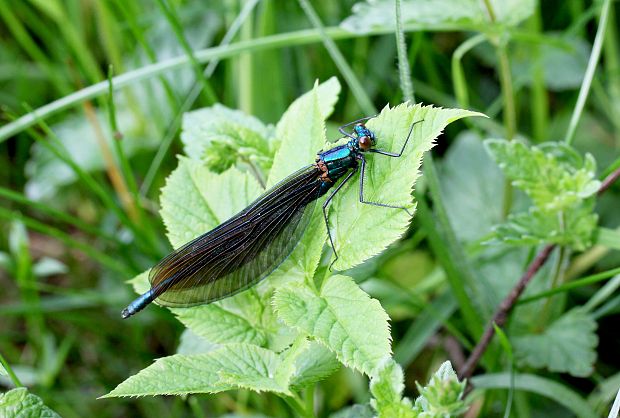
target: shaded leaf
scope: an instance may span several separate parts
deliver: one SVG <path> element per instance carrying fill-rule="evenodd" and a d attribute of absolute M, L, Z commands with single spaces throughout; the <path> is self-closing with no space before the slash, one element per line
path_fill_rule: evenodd
<path fill-rule="evenodd" d="M 58 414 L 44 404 L 42 400 L 37 396 L 28 392 L 27 388 L 16 388 L 4 393 L 0 393 L 0 416 L 4 418 L 61 418 Z"/>
<path fill-rule="evenodd" d="M 273 301 L 278 316 L 289 326 L 313 337 L 333 351 L 342 363 L 369 375 L 383 357 L 390 355 L 390 336 L 387 315 L 377 300 L 372 299 L 357 286 L 350 277 L 335 275 L 326 279 L 319 293 L 306 286 L 293 285 L 276 290 Z"/>
<path fill-rule="evenodd" d="M 275 374 L 281 362 L 277 354 L 272 351 L 252 345 L 235 343 L 222 346 L 218 349 L 204 354 L 186 355 L 179 354 L 159 359 L 153 364 L 121 383 L 112 391 L 103 397 L 115 397 L 161 395 L 169 394 L 178 395 L 194 393 L 215 393 L 236 388 L 245 388 L 259 392 L 268 391 L 282 393 L 288 393 L 287 387 L 283 386 L 274 379 Z"/>
<path fill-rule="evenodd" d="M 583 377 L 589 376 L 593 370 L 593 365 L 596 359 L 596 347 L 598 343 L 598 338 L 595 331 L 597 326 L 596 321 L 586 312 L 577 308 L 566 313 L 551 324 L 545 331 L 538 335 L 522 335 L 514 338 L 514 344 L 517 360 L 522 364 L 537 368 L 546 368 L 554 372 L 567 372 L 574 376 Z"/>

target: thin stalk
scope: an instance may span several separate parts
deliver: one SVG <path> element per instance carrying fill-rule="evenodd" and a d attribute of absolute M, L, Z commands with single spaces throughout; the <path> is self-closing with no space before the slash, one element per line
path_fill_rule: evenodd
<path fill-rule="evenodd" d="M 52 207 L 39 202 L 30 200 L 18 193 L 0 186 L 0 197 L 6 198 L 44 213 L 59 220 L 96 237 L 104 239 L 112 243 L 118 243 L 117 238 L 107 233 L 84 222 L 80 219 L 76 217 L 55 209 Z"/>
<path fill-rule="evenodd" d="M 130 220 L 134 223 L 138 223 L 138 216 L 136 206 L 136 202 L 132 199 L 122 174 L 113 157 L 112 152 L 105 138 L 105 135 L 97 117 L 95 109 L 90 101 L 85 101 L 83 106 L 86 117 L 94 131 L 94 136 L 99 146 L 107 175 L 113 188 Z"/>
<path fill-rule="evenodd" d="M 466 53 L 487 39 L 484 34 L 479 34 L 470 38 L 457 47 L 452 56 L 451 62 L 452 72 L 452 78 L 455 95 L 459 107 L 466 109 L 470 107 L 468 91 L 467 90 L 467 84 L 462 64 L 462 59 Z"/>
<path fill-rule="evenodd" d="M 121 222 L 133 231 L 136 235 L 136 241 L 139 245 L 142 244 L 144 239 L 140 231 L 137 227 L 118 206 L 103 187 L 92 177 L 92 175 L 84 170 L 68 156 L 68 152 L 60 140 L 45 122 L 41 120 L 40 125 L 43 130 L 52 140 L 48 141 L 37 132 L 35 130 L 31 130 L 32 137 L 40 143 L 56 156 L 61 161 L 68 165 L 74 172 L 79 179 L 86 184 L 88 188 L 94 192 L 105 206 L 115 214 Z M 147 252 L 152 252 L 151 245 L 143 245 Z"/>
<path fill-rule="evenodd" d="M 574 289 L 589 285 L 594 284 L 620 274 L 620 267 L 618 267 L 607 271 L 584 277 L 580 279 L 571 281 L 562 285 L 556 287 L 520 300 L 516 303 L 520 305 L 529 303 Z"/>
<path fill-rule="evenodd" d="M 312 25 L 318 32 L 325 47 L 347 83 L 351 91 L 363 112 L 368 115 L 373 115 L 378 112 L 371 100 L 366 93 L 361 83 L 336 45 L 333 39 L 329 36 L 318 15 L 308 0 L 298 0 L 301 7 L 305 13 Z"/>
<path fill-rule="evenodd" d="M 144 196 L 148 193 L 157 173 L 181 123 L 183 114 L 189 110 L 200 94 L 201 88 L 200 84 L 196 84 L 189 92 L 183 101 L 174 118 L 170 124 L 144 179 L 143 183 L 140 189 L 140 193 Z M 243 8 L 228 30 L 217 48 L 222 48 L 222 51 L 226 51 L 226 48 L 235 36 L 254 8 L 258 4 L 258 0 L 251 0 L 246 2 Z M 200 60 L 199 51 L 196 54 L 200 62 L 209 62 L 204 74 L 206 78 L 210 78 L 214 72 L 221 58 L 216 56 L 209 60 Z"/>
<path fill-rule="evenodd" d="M 203 73 L 200 62 L 196 58 L 195 54 L 185 36 L 177 14 L 172 4 L 166 4 L 166 0 L 156 0 L 159 6 L 174 31 L 176 37 L 188 58 L 195 73 L 196 80 L 202 85 L 203 90 L 202 90 L 208 103 L 211 104 L 218 102 L 217 97 L 210 83 Z"/>
<path fill-rule="evenodd" d="M 257 38 L 244 42 L 239 42 L 229 45 L 222 45 L 197 51 L 194 54 L 198 62 L 203 63 L 229 58 L 248 51 L 258 51 L 303 45 L 319 42 L 322 38 L 317 29 L 309 29 Z M 108 80 L 95 84 L 40 107 L 24 115 L 10 123 L 0 127 L 0 143 L 33 125 L 39 120 L 48 118 L 53 115 L 73 107 L 84 101 L 95 98 L 108 93 Z M 165 72 L 180 68 L 189 64 L 189 58 L 184 55 L 141 67 L 113 78 L 115 91 L 143 80 L 158 76 Z M 325 34 L 330 38 L 335 40 L 377 35 L 392 33 L 391 29 L 382 28 L 372 30 L 367 33 L 361 34 L 347 31 L 338 27 L 324 28 Z M 454 24 L 431 25 L 425 24 L 406 24 L 405 31 L 420 31 L 425 30 L 438 31 L 461 30 L 475 30 L 477 26 L 465 27 Z"/>
<path fill-rule="evenodd" d="M 611 7 L 611 0 L 604 0 L 601 12 L 599 23 L 592 50 L 585 73 L 583 82 L 582 82 L 577 100 L 569 125 L 565 139 L 566 144 L 571 144 L 574 138 L 578 124 L 581 118 L 590 89 L 596 70 L 605 36 L 610 7 Z"/>
<path fill-rule="evenodd" d="M 401 0 L 396 0 L 395 3 L 396 27 L 396 41 L 398 60 L 398 65 L 401 89 L 406 102 L 408 100 L 411 104 L 415 104 L 415 98 L 411 75 L 411 72 L 408 60 L 404 31 L 403 31 L 401 7 Z"/>
<path fill-rule="evenodd" d="M 0 363 L 9 376 L 15 387 L 24 387 L 20 380 L 2 354 L 0 352 Z"/>
<path fill-rule="evenodd" d="M 0 217 L 7 219 L 18 219 L 22 222 L 29 228 L 58 239 L 66 244 L 83 252 L 94 260 L 107 267 L 118 272 L 127 277 L 133 276 L 134 272 L 129 270 L 114 258 L 88 245 L 76 240 L 69 235 L 62 231 L 16 212 L 0 208 Z"/>
<path fill-rule="evenodd" d="M 465 286 L 474 289 L 474 281 L 472 273 L 451 225 L 441 197 L 440 186 L 433 159 L 431 154 L 427 153 L 424 158 L 424 175 L 427 180 L 431 197 L 433 201 L 436 220 L 439 228 L 436 228 L 434 219 L 427 219 L 424 223 L 428 230 L 430 243 L 438 258 L 446 270 L 448 281 L 455 295 L 471 336 L 475 339 L 482 333 L 483 328 L 478 314 L 467 291 Z M 419 215 L 424 218 L 429 218 L 431 215 L 424 199 L 418 198 L 419 210 Z"/>
<path fill-rule="evenodd" d="M 545 140 L 547 136 L 547 129 L 549 113 L 549 102 L 545 85 L 544 72 L 540 46 L 538 42 L 534 42 L 531 48 L 531 53 L 534 63 L 532 67 L 531 104 L 532 126 L 533 136 L 536 142 L 541 142 Z M 537 34 L 541 34 L 542 27 L 540 6 L 535 8 L 534 14 L 530 21 L 530 28 Z"/>

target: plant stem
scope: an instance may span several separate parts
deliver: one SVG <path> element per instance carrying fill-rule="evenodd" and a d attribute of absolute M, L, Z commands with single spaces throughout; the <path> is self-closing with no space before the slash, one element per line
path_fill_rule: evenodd
<path fill-rule="evenodd" d="M 395 3 L 396 25 L 396 41 L 398 60 L 398 65 L 401 89 L 403 92 L 404 99 L 412 104 L 415 104 L 415 99 L 412 81 L 411 80 L 411 73 L 408 58 L 402 22 L 401 7 L 401 0 L 396 0 Z"/>
<path fill-rule="evenodd" d="M 591 54 L 588 63 L 584 79 L 581 85 L 577 101 L 569 125 L 565 140 L 566 144 L 571 144 L 574 139 L 575 133 L 584 108 L 596 70 L 605 36 L 609 12 L 611 5 L 611 0 L 604 0 L 601 12 L 599 24 L 595 38 Z"/>
<path fill-rule="evenodd" d="M 500 304 L 486 328 L 482 337 L 459 372 L 459 379 L 470 378 L 474 370 L 491 341 L 495 333 L 494 324 L 500 327 L 502 327 L 506 321 L 508 314 L 517 302 L 518 299 L 535 274 L 545 263 L 556 246 L 555 244 L 549 244 L 542 249 L 537 255 L 516 285 Z M 620 168 L 610 174 L 602 183 L 598 191 L 598 195 L 606 191 L 612 182 L 620 177 Z"/>
<path fill-rule="evenodd" d="M 17 375 L 14 372 L 12 368 L 1 353 L 0 354 L 0 363 L 11 379 L 11 380 L 16 387 L 24 387 Z"/>
<path fill-rule="evenodd" d="M 332 59 L 345 79 L 358 103 L 363 112 L 368 115 L 375 115 L 377 111 L 374 105 L 366 93 L 361 83 L 336 45 L 333 39 L 329 36 L 318 15 L 308 0 L 298 0 L 300 5 L 313 26 L 318 32 L 324 45 Z"/>

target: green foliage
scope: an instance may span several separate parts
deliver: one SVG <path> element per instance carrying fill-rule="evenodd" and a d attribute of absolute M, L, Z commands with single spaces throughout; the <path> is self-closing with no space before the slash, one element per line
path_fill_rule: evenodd
<path fill-rule="evenodd" d="M 592 372 L 594 363 L 596 359 L 596 347 L 598 343 L 596 332 L 597 325 L 593 317 L 582 309 L 576 308 L 564 314 L 552 323 L 540 335 L 527 335 L 515 337 L 514 343 L 518 359 L 522 365 L 538 368 L 546 368 L 554 372 L 569 373 L 574 376 L 583 377 L 589 376 Z"/>
<path fill-rule="evenodd" d="M 428 384 L 424 387 L 417 384 L 420 395 L 415 402 L 415 408 L 421 418 L 447 418 L 460 415 L 467 410 L 467 404 L 461 399 L 465 390 L 466 382 L 459 382 L 450 362 L 444 362 L 431 378 Z"/>
<path fill-rule="evenodd" d="M 163 394 L 211 393 L 238 388 L 272 392 L 288 396 L 331 375 L 339 368 L 339 363 L 372 376 L 375 370 L 380 370 L 371 388 L 376 395 L 376 408 L 382 417 L 400 409 L 405 416 L 413 416 L 412 403 L 400 400 L 403 382 L 402 371 L 391 358 L 391 339 L 387 315 L 378 301 L 371 298 L 348 276 L 330 274 L 316 288 L 313 277 L 321 259 L 326 236 L 322 216 L 317 211 L 307 233 L 289 258 L 271 277 L 246 291 L 214 303 L 189 309 L 172 308 L 177 317 L 191 332 L 184 337 L 185 346 L 178 354 L 164 358 L 122 383 L 106 396 L 137 396 Z M 161 195 L 162 214 L 171 243 L 176 247 L 217 225 L 246 206 L 258 195 L 260 188 L 249 172 L 232 167 L 219 174 L 204 166 L 218 160 L 217 152 L 228 152 L 216 145 L 217 140 L 199 134 L 206 128 L 194 129 L 187 125 L 198 114 L 204 113 L 209 119 L 215 111 L 219 118 L 206 124 L 212 128 L 228 123 L 222 116 L 231 115 L 231 123 L 250 125 L 259 123 L 236 112 L 217 108 L 204 112 L 198 111 L 185 121 L 188 132 L 183 135 L 186 148 L 214 157 L 202 164 L 201 158 L 180 157 L 178 166 L 168 178 Z M 400 159 L 369 155 L 366 198 L 373 200 L 412 207 L 410 190 L 417 177 L 422 157 L 446 125 L 462 117 L 477 115 L 472 112 L 402 104 L 394 108 L 386 107 L 378 117 L 367 122 L 378 138 L 381 149 L 398 151 L 416 121 L 409 145 Z M 292 104 L 275 128 L 277 149 L 273 163 L 256 166 L 262 171 L 271 166 L 266 184 L 273 184 L 297 167 L 307 164 L 325 144 L 324 120 L 332 111 L 339 89 L 337 81 L 332 79 L 302 96 Z M 349 202 L 359 194 L 356 187 L 349 187 L 336 197 L 332 211 L 334 234 L 344 267 L 359 264 L 401 236 L 409 220 L 403 211 L 372 207 Z M 137 290 L 145 290 L 147 274 L 143 273 L 132 281 Z M 349 239 L 359 234 L 364 234 L 363 239 Z M 380 369 L 387 360 L 389 369 Z"/>
<path fill-rule="evenodd" d="M 277 289 L 273 301 L 277 314 L 287 325 L 311 336 L 336 353 L 339 360 L 345 365 L 370 375 L 381 359 L 391 353 L 388 317 L 378 301 L 372 299 L 356 285 L 350 277 L 335 275 L 327 278 L 318 292 L 306 286 L 302 287 L 296 284 Z"/>
<path fill-rule="evenodd" d="M 412 408 L 412 404 L 410 400 L 402 397 L 404 386 L 404 377 L 402 369 L 396 362 L 390 358 L 386 358 L 377 366 L 370 383 L 370 391 L 374 399 L 371 400 L 371 405 L 377 412 L 379 418 L 387 418 L 391 417 L 398 418 L 413 418 L 418 416 Z"/>
<path fill-rule="evenodd" d="M 485 143 L 506 176 L 514 186 L 524 191 L 531 198 L 533 205 L 529 211 L 512 214 L 505 223 L 495 228 L 495 239 L 515 245 L 534 245 L 540 243 L 552 243 L 569 246 L 581 251 L 591 244 L 598 217 L 593 211 L 593 197 L 601 184 L 595 177 L 595 162 L 592 156 L 587 154 L 584 160 L 572 149 L 566 145 L 551 143 L 539 146 L 528 147 L 517 141 L 490 140 Z"/>
<path fill-rule="evenodd" d="M 27 388 L 16 388 L 4 393 L 0 393 L 0 416 L 7 418 L 61 418 L 58 414 L 44 404 L 42 400 L 37 396 L 28 392 Z"/>

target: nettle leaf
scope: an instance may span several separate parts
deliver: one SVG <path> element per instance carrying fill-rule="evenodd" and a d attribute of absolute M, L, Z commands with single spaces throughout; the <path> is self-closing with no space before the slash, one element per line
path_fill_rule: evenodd
<path fill-rule="evenodd" d="M 487 140 L 485 143 L 507 178 L 511 180 L 514 186 L 524 191 L 532 200 L 535 205 L 543 210 L 552 211 L 563 210 L 595 194 L 600 186 L 600 182 L 596 178 L 596 171 L 595 162 L 591 154 L 586 155 L 585 161 L 573 150 L 565 144 L 555 143 L 529 147 L 519 141 L 493 140 Z"/>
<path fill-rule="evenodd" d="M 161 193 L 161 215 L 167 230 L 167 235 L 173 247 L 177 248 L 200 235 L 214 228 L 246 207 L 260 195 L 261 189 L 257 181 L 250 175 L 233 168 L 221 174 L 217 174 L 210 171 L 198 161 L 192 160 L 186 157 L 180 157 L 178 166 L 167 179 Z"/>
<path fill-rule="evenodd" d="M 271 164 L 277 145 L 273 126 L 263 124 L 260 120 L 239 110 L 230 109 L 220 104 L 216 104 L 213 106 L 196 110 L 184 114 L 183 118 L 181 138 L 184 145 L 185 154 L 192 159 L 201 160 L 213 171 L 222 172 L 238 162 L 250 162 L 267 171 Z"/>
<path fill-rule="evenodd" d="M 439 26 L 449 23 L 463 24 L 463 28 L 489 24 L 489 15 L 483 3 L 477 0 L 403 0 L 401 4 L 401 14 L 403 23 L 416 23 L 425 25 L 429 27 Z M 341 24 L 344 29 L 358 33 L 366 33 L 377 27 L 393 27 L 396 20 L 394 2 L 390 0 L 368 0 L 354 5 L 353 14 L 345 19 Z M 516 25 L 528 17 L 534 12 L 535 0 L 490 0 L 498 22 L 510 25 Z"/>
<path fill-rule="evenodd" d="M 420 413 L 420 417 L 447 418 L 461 415 L 467 410 L 467 406 L 462 398 L 466 386 L 466 382 L 460 382 L 449 361 L 445 361 L 440 367 L 430 380 L 428 384 L 424 387 L 416 383 L 420 395 L 415 402 L 415 409 Z"/>
<path fill-rule="evenodd" d="M 201 354 L 189 355 L 178 354 L 156 360 L 154 364 L 148 367 L 121 383 L 117 387 L 104 397 L 116 397 L 162 395 L 181 395 L 195 393 L 214 393 L 239 388 L 244 388 L 260 392 L 267 391 L 288 394 L 288 388 L 275 378 L 276 373 L 282 362 L 275 352 L 252 345 L 235 343 L 222 346 L 216 350 Z"/>
<path fill-rule="evenodd" d="M 377 117 L 368 121 L 367 126 L 375 133 L 378 149 L 394 152 L 400 151 L 414 122 L 418 122 L 414 127 L 408 145 L 400 158 L 392 158 L 378 154 L 366 153 L 367 167 L 364 183 L 364 196 L 367 201 L 406 207 L 412 212 L 415 208 L 412 196 L 412 188 L 419 175 L 419 169 L 424 153 L 432 148 L 434 140 L 448 124 L 467 116 L 484 116 L 479 113 L 456 109 L 445 109 L 418 105 L 412 106 L 405 103 L 392 108 L 386 106 Z M 359 189 L 360 173 L 358 172 L 336 196 L 330 206 L 330 229 L 339 258 L 334 265 L 335 269 L 344 270 L 354 266 L 381 252 L 405 233 L 411 217 L 403 210 L 363 204 L 359 202 Z"/>
<path fill-rule="evenodd" d="M 212 343 L 208 341 L 204 338 L 199 336 L 190 329 L 185 329 L 181 335 L 179 345 L 177 349 L 177 354 L 182 354 L 186 355 L 193 354 L 199 354 L 209 352 L 218 349 L 219 345 Z"/>
<path fill-rule="evenodd" d="M 593 317 L 583 310 L 577 308 L 566 313 L 551 324 L 541 335 L 525 335 L 514 338 L 514 346 L 517 359 L 521 364 L 537 368 L 546 368 L 553 372 L 566 372 L 578 377 L 587 377 L 593 372 L 593 365 L 596 360 L 596 347 L 598 343 L 596 332 L 597 324 Z"/>
<path fill-rule="evenodd" d="M 513 245 L 536 245 L 546 243 L 551 243 L 568 246 L 582 252 L 591 245 L 598 220 L 598 215 L 593 212 L 594 201 L 590 201 L 582 206 L 567 210 L 560 216 L 546 212 L 534 207 L 528 211 L 510 215 L 505 223 L 501 224 L 493 229 L 497 240 Z"/>
<path fill-rule="evenodd" d="M 370 382 L 370 390 L 374 399 L 371 400 L 371 405 L 377 412 L 379 418 L 413 418 L 419 416 L 413 409 L 411 401 L 407 398 L 403 398 L 402 394 L 404 389 L 404 377 L 402 369 L 394 360 L 389 357 L 384 359 L 374 372 Z"/>
<path fill-rule="evenodd" d="M 24 418 L 28 417 L 47 418 L 61 418 L 58 414 L 44 404 L 42 400 L 37 396 L 28 392 L 27 388 L 16 388 L 4 393 L 0 393 L 0 416 L 7 418 Z"/>
<path fill-rule="evenodd" d="M 513 185 L 523 190 L 531 199 L 534 205 L 527 213 L 511 214 L 506 223 L 499 225 L 495 228 L 495 239 L 515 245 L 530 245 L 542 243 L 552 243 L 569 246 L 577 250 L 582 250 L 591 245 L 598 218 L 594 212 L 593 198 L 601 184 L 595 177 L 595 161 L 588 153 L 584 159 L 566 144 L 552 143 L 529 147 L 517 141 L 487 140 L 486 145 L 506 176 L 512 181 Z"/>
<path fill-rule="evenodd" d="M 273 301 L 278 316 L 289 326 L 313 337 L 334 352 L 339 360 L 348 367 L 354 368 L 369 375 L 382 359 L 391 354 L 388 317 L 378 301 L 371 298 L 357 286 L 351 278 L 339 275 L 326 278 L 319 293 L 305 285 L 294 284 L 276 290 Z"/>

